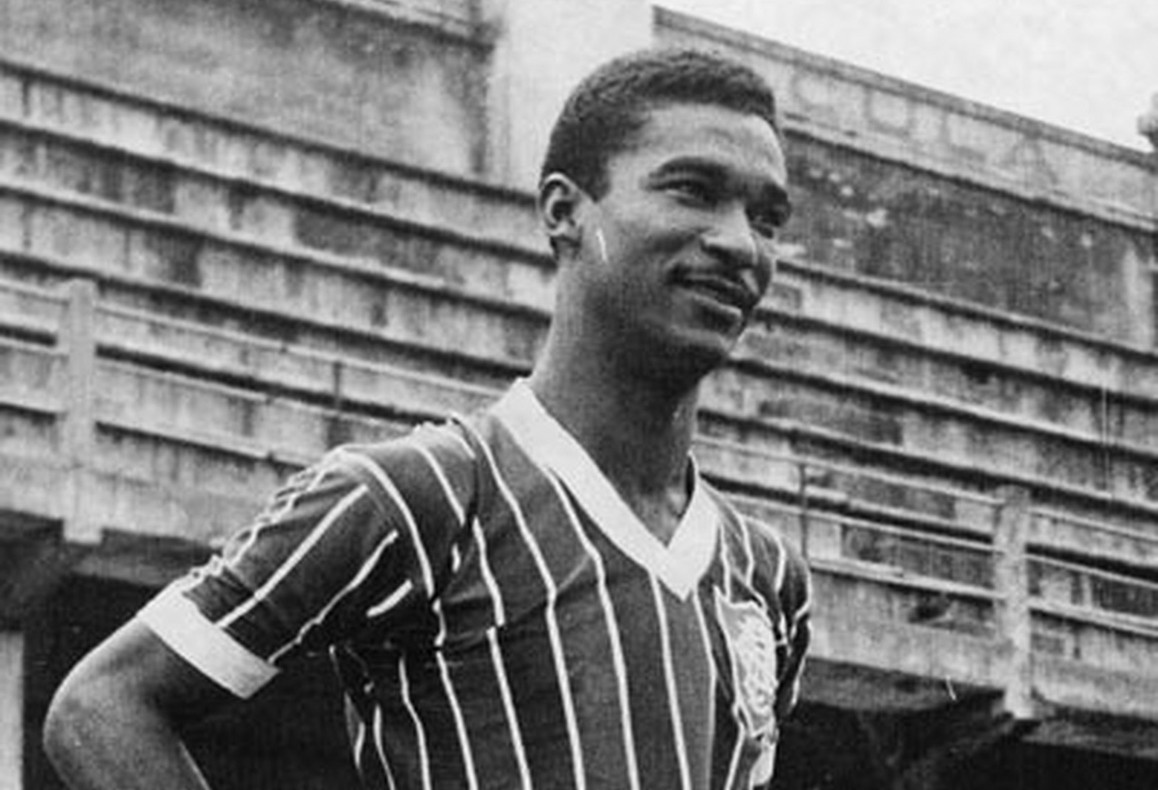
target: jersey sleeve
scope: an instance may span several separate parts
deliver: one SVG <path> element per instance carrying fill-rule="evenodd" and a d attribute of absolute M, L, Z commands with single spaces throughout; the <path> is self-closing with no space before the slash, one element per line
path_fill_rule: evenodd
<path fill-rule="evenodd" d="M 277 674 L 281 667 L 299 653 L 315 651 L 354 638 L 373 627 L 379 628 L 427 613 L 454 538 L 465 518 L 473 477 L 462 456 L 470 449 L 447 438 L 454 428 L 425 428 L 403 439 L 377 445 L 340 447 L 285 482 L 251 524 L 235 534 L 217 556 L 164 589 L 138 615 L 162 640 L 204 674 L 239 697 L 249 697 Z"/>

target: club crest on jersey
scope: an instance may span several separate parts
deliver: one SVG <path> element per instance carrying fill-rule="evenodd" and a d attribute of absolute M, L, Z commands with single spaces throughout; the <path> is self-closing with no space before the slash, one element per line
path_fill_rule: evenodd
<path fill-rule="evenodd" d="M 775 636 L 768 615 L 754 601 L 730 602 L 717 589 L 716 594 L 716 613 L 731 659 L 735 690 L 741 712 L 750 731 L 756 737 L 773 736 L 775 729 L 775 703 L 778 673 Z"/>

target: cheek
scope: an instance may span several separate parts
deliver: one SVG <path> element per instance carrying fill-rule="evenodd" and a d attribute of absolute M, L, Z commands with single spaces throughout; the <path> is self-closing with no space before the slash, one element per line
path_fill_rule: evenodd
<path fill-rule="evenodd" d="M 651 204 L 618 224 L 622 239 L 636 255 L 655 254 L 673 254 L 694 243 L 708 227 L 702 218 L 669 206 Z"/>

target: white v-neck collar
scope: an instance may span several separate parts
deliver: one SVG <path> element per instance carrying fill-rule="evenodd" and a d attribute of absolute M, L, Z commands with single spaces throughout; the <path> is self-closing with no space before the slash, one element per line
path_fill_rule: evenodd
<path fill-rule="evenodd" d="M 653 535 L 631 509 L 578 441 L 547 412 L 525 380 L 518 380 L 492 409 L 492 413 L 500 420 L 532 460 L 554 472 L 606 536 L 621 550 L 642 567 L 654 573 L 667 588 L 680 599 L 686 599 L 707 570 L 715 550 L 721 515 L 715 503 L 705 490 L 693 461 L 692 492 L 684 514 L 667 546 Z"/>

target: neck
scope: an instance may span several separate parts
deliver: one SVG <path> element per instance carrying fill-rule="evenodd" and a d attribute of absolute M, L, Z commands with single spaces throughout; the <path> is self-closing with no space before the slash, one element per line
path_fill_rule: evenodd
<path fill-rule="evenodd" d="M 686 492 L 688 455 L 695 428 L 698 383 L 678 389 L 665 382 L 651 380 L 637 370 L 624 370 L 607 355 L 584 353 L 565 356 L 549 344 L 529 383 L 548 411 L 573 435 L 629 503 L 665 495 L 677 498 Z"/>

